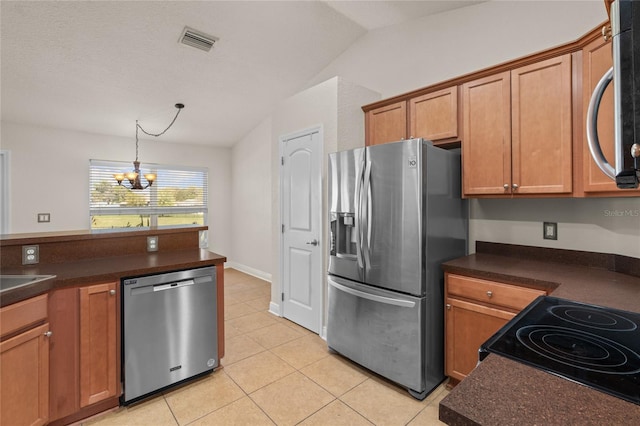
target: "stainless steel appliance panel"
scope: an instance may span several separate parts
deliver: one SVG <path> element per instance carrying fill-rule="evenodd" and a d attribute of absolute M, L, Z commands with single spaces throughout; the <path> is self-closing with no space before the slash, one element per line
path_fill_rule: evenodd
<path fill-rule="evenodd" d="M 424 308 L 424 299 L 383 290 L 360 284 L 329 275 L 328 282 L 329 302 L 327 340 L 328 346 L 332 349 L 363 366 L 391 380 L 419 393 L 425 389 L 424 361 L 424 330 L 423 326 Z M 442 381 L 441 376 L 438 382 L 432 385 L 429 390 Z"/>
<path fill-rule="evenodd" d="M 362 282 L 364 275 L 363 254 L 361 244 L 361 234 L 360 219 L 362 207 L 361 200 L 364 166 L 365 148 L 329 154 L 329 168 L 328 176 L 330 216 L 330 253 L 328 269 L 330 273 Z"/>
<path fill-rule="evenodd" d="M 596 85 L 587 110 L 586 123 L 586 134 L 589 148 L 594 161 L 603 173 L 615 181 L 619 189 L 636 189 L 640 183 L 640 52 L 640 2 L 636 0 L 616 0 L 611 5 L 610 15 L 611 19 L 613 66 Z M 597 126 L 597 115 L 605 88 L 614 79 L 614 159 L 605 158 L 599 142 Z"/>
<path fill-rule="evenodd" d="M 215 268 L 203 268 L 192 270 L 123 280 L 123 339 L 124 403 L 130 402 L 153 392 L 191 377 L 212 370 L 219 365 L 217 341 L 217 300 Z"/>
<path fill-rule="evenodd" d="M 365 207 L 362 216 L 364 243 L 365 281 L 369 284 L 400 292 L 417 295 L 424 294 L 422 235 L 422 196 L 421 179 L 422 173 L 421 140 L 415 139 L 399 142 L 372 146 L 367 149 L 363 194 Z"/>

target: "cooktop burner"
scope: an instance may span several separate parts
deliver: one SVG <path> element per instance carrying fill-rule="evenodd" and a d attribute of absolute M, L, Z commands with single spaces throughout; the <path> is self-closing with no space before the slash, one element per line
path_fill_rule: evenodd
<path fill-rule="evenodd" d="M 480 347 L 480 360 L 484 359 L 490 351 L 614 395 L 640 405 L 640 314 L 592 305 L 542 295 Z"/>

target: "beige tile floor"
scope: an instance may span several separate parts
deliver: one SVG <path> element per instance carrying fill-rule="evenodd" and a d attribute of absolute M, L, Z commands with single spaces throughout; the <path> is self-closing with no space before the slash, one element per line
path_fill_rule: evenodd
<path fill-rule="evenodd" d="M 443 384 L 423 401 L 417 401 L 404 390 L 328 350 L 326 342 L 317 335 L 287 320 L 269 313 L 270 283 L 228 268 L 225 272 L 225 314 L 226 352 L 220 367 L 212 374 L 138 404 L 103 414 L 83 423 L 93 426 L 124 425 L 128 426 L 197 425 L 397 425 L 438 425 L 438 403 L 448 393 Z"/>

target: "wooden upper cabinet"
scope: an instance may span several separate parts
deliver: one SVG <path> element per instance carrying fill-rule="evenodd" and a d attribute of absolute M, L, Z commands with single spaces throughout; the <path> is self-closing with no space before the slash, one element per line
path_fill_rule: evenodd
<path fill-rule="evenodd" d="M 572 99 L 571 56 L 567 54 L 559 57 L 546 60 L 511 71 L 512 105 L 511 123 L 512 127 L 512 193 L 517 194 L 558 194 L 572 192 Z"/>
<path fill-rule="evenodd" d="M 485 195 L 489 196 L 572 193 L 572 110 L 571 55 L 567 54 L 559 57 L 546 60 L 463 84 L 462 88 L 463 110 L 463 191 L 466 196 Z"/>
<path fill-rule="evenodd" d="M 620 196 L 631 195 L 636 196 L 640 193 L 640 189 L 632 190 L 619 190 L 614 181 L 605 175 L 599 168 L 593 160 L 590 153 L 586 136 L 586 116 L 589 103 L 596 84 L 612 66 L 612 53 L 610 41 L 605 41 L 603 37 L 599 37 L 583 48 L 582 53 L 582 108 L 581 127 L 584 135 L 581 142 L 582 158 L 582 175 L 583 189 L 586 195 L 605 195 Z M 597 120 L 597 128 L 600 145 L 605 157 L 610 163 L 614 161 L 614 138 L 613 87 L 616 82 L 610 82 L 604 93 L 600 105 Z"/>
<path fill-rule="evenodd" d="M 433 141 L 449 139 L 454 140 L 458 139 L 458 87 L 454 86 L 445 89 L 429 93 L 424 95 L 409 99 L 409 137 L 418 137 Z"/>
<path fill-rule="evenodd" d="M 510 91 L 510 72 L 504 72 L 499 74 L 483 78 L 463 84 L 462 89 L 463 128 L 462 139 L 463 174 L 463 191 L 465 195 L 490 194 L 500 194 L 509 193 L 509 186 L 511 182 L 511 138 L 510 115 L 511 96 Z"/>
<path fill-rule="evenodd" d="M 116 326 L 116 292 L 117 284 L 113 282 L 79 288 L 80 336 L 80 407 L 84 407 L 117 395 L 117 363 Z"/>
<path fill-rule="evenodd" d="M 397 141 L 407 138 L 407 123 L 406 100 L 396 103 L 371 110 L 365 114 L 367 136 L 366 134 L 366 145 L 374 145 Z"/>

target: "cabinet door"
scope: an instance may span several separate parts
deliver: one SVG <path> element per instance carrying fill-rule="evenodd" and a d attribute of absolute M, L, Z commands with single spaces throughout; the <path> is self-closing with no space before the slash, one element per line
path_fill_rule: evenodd
<path fill-rule="evenodd" d="M 397 103 L 378 108 L 370 111 L 366 113 L 365 117 L 367 121 L 367 145 L 373 145 L 390 142 L 394 142 L 407 138 L 406 130 L 407 126 L 406 101 L 402 101 Z"/>
<path fill-rule="evenodd" d="M 479 347 L 513 317 L 514 313 L 467 302 L 453 298 L 446 298 L 445 325 L 445 372 L 447 376 L 460 380 L 464 379 L 477 365 Z"/>
<path fill-rule="evenodd" d="M 505 72 L 463 84 L 462 88 L 463 116 L 462 156 L 463 160 L 463 191 L 465 195 L 499 194 L 510 193 L 511 173 L 511 135 L 510 116 L 511 112 L 510 73 Z"/>
<path fill-rule="evenodd" d="M 572 117 L 571 56 L 567 54 L 513 70 L 511 74 L 512 106 L 511 122 L 512 130 L 512 193 L 517 194 L 535 194 L 568 193 L 572 192 Z"/>
<path fill-rule="evenodd" d="M 117 286 L 115 282 L 79 288 L 80 302 L 80 406 L 83 407 L 116 395 L 117 376 L 116 353 L 116 302 Z"/>
<path fill-rule="evenodd" d="M 458 104 L 457 100 L 458 94 L 457 86 L 456 86 L 423 95 L 409 100 L 409 136 L 419 138 L 435 141 L 446 139 L 454 139 L 458 137 Z"/>
<path fill-rule="evenodd" d="M 0 343 L 0 364 L 1 368 L 0 383 L 0 425 L 29 425 L 33 426 L 47 424 L 49 417 L 49 341 L 45 333 L 49 331 L 49 324 L 47 323 L 16 336 Z"/>

